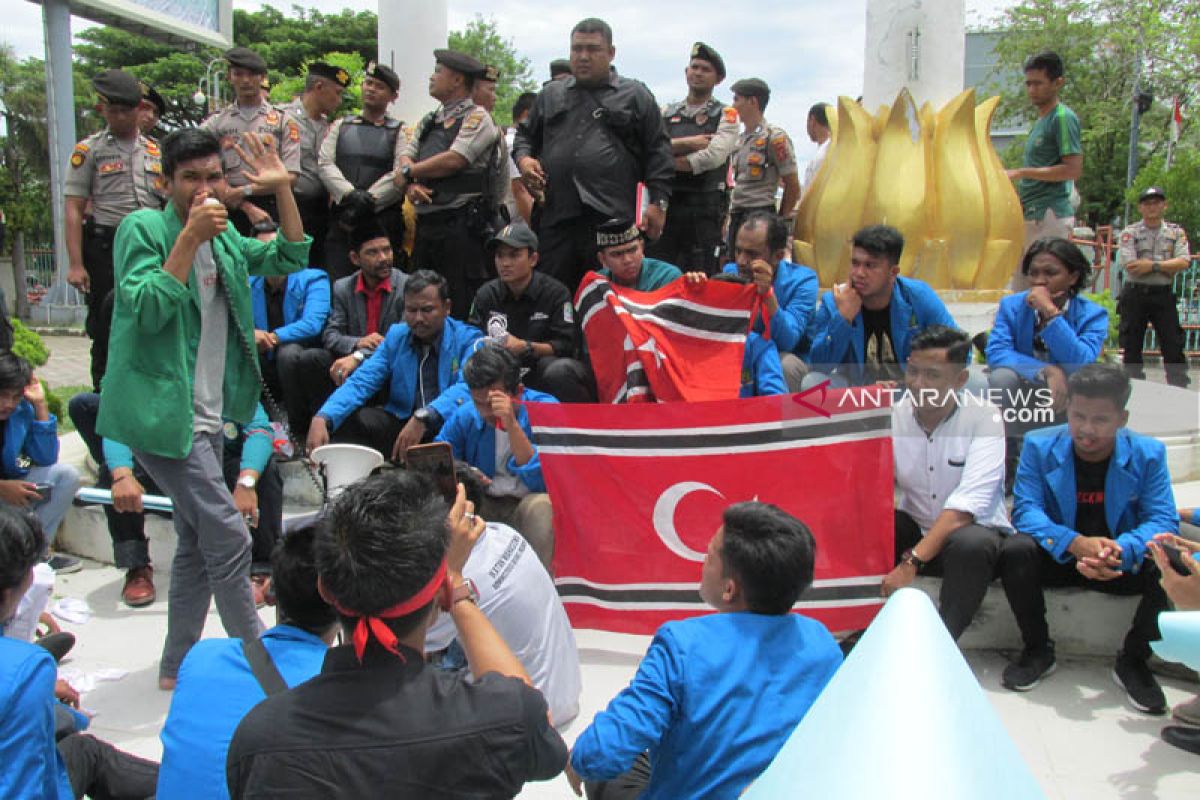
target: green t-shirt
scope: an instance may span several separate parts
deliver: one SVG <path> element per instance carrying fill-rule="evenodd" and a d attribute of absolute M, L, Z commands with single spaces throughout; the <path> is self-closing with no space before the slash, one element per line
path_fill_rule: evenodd
<path fill-rule="evenodd" d="M 1063 157 L 1082 153 L 1081 132 L 1078 118 L 1073 111 L 1060 102 L 1053 111 L 1037 120 L 1031 129 L 1024 148 L 1023 167 L 1048 167 L 1061 163 Z M 1070 203 L 1071 181 L 1046 181 L 1030 179 L 1021 179 L 1018 187 L 1025 220 L 1040 220 L 1049 208 L 1059 217 L 1073 217 L 1073 210 Z"/>

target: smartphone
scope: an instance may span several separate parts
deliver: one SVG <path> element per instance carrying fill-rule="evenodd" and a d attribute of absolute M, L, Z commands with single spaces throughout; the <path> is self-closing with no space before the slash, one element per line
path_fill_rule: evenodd
<path fill-rule="evenodd" d="M 1165 553 L 1172 568 L 1179 574 L 1183 576 L 1190 576 L 1192 573 L 1183 559 L 1191 557 L 1190 554 L 1185 555 L 1181 550 L 1173 546 L 1164 543 L 1160 545 Z"/>
<path fill-rule="evenodd" d="M 446 502 L 453 505 L 457 492 L 457 482 L 455 476 L 452 446 L 447 442 L 432 442 L 434 443 L 415 445 L 406 450 L 406 462 L 409 469 L 424 472 L 432 476 Z"/>
<path fill-rule="evenodd" d="M 47 483 L 38 483 L 34 485 L 34 489 L 41 498 L 41 502 L 45 502 L 51 500 L 52 485 Z"/>

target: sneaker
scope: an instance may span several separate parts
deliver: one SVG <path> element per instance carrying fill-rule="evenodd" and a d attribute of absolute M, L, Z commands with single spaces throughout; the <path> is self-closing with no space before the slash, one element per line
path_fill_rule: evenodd
<path fill-rule="evenodd" d="M 1053 642 L 1048 642 L 1044 645 L 1033 648 L 1025 648 L 1016 662 L 1011 664 L 1004 670 L 1001 683 L 1006 688 L 1013 691 L 1029 691 L 1038 685 L 1042 679 L 1053 672 L 1057 666 Z"/>
<path fill-rule="evenodd" d="M 1177 726 L 1166 726 L 1161 733 L 1162 739 L 1169 744 L 1194 754 L 1200 755 L 1200 729 Z"/>
<path fill-rule="evenodd" d="M 68 574 L 79 572 L 82 568 L 82 559 L 73 556 L 60 553 L 56 553 L 51 555 L 47 562 L 53 571 L 57 574 Z"/>
<path fill-rule="evenodd" d="M 1173 718 L 1185 724 L 1200 727 L 1200 695 L 1198 695 L 1191 700 L 1177 705 L 1172 709 L 1172 714 Z"/>
<path fill-rule="evenodd" d="M 1122 652 L 1118 654 L 1112 674 L 1115 682 L 1125 691 L 1128 701 L 1136 709 L 1147 714 L 1160 715 L 1167 713 L 1167 706 L 1165 695 L 1150 670 L 1145 660 L 1130 656 Z"/>
<path fill-rule="evenodd" d="M 153 568 L 149 565 L 132 569 L 126 572 L 125 582 L 121 594 L 123 602 L 130 607 L 142 607 L 152 604 L 156 598 L 156 591 L 153 582 Z"/>

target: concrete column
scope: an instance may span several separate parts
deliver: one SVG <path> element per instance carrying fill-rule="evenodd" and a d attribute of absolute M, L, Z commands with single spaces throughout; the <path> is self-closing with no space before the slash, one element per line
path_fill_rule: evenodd
<path fill-rule="evenodd" d="M 434 67 L 433 50 L 446 47 L 448 36 L 448 21 L 447 0 L 379 0 L 377 9 L 378 17 L 378 61 L 390 66 L 400 75 L 401 85 L 398 100 L 390 107 L 391 114 L 414 127 L 423 115 L 437 106 L 437 102 L 428 95 L 428 79 Z"/>
<path fill-rule="evenodd" d="M 873 115 L 880 105 L 891 105 L 901 89 L 907 87 L 918 105 L 930 101 L 936 111 L 962 90 L 965 58 L 965 3 L 961 0 L 868 0 L 867 9 L 863 106 Z"/>
<path fill-rule="evenodd" d="M 66 249 L 64 201 L 65 172 L 75 141 L 75 130 L 72 67 L 70 14 L 68 0 L 42 0 L 46 56 L 46 75 L 51 199 L 56 267 L 56 281 L 48 299 L 51 303 L 63 303 L 68 289 L 66 278 L 69 262 Z"/>

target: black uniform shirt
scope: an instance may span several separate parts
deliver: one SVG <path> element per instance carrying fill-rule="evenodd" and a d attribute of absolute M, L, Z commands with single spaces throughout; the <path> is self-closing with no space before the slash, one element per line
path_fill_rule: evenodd
<path fill-rule="evenodd" d="M 567 357 L 573 354 L 575 343 L 574 315 L 569 291 L 561 282 L 550 276 L 534 271 L 529 284 L 519 298 L 515 297 L 506 285 L 498 279 L 493 279 L 480 288 L 476 295 L 467 322 L 495 338 L 504 332 L 530 342 L 551 344 L 555 356 Z"/>

